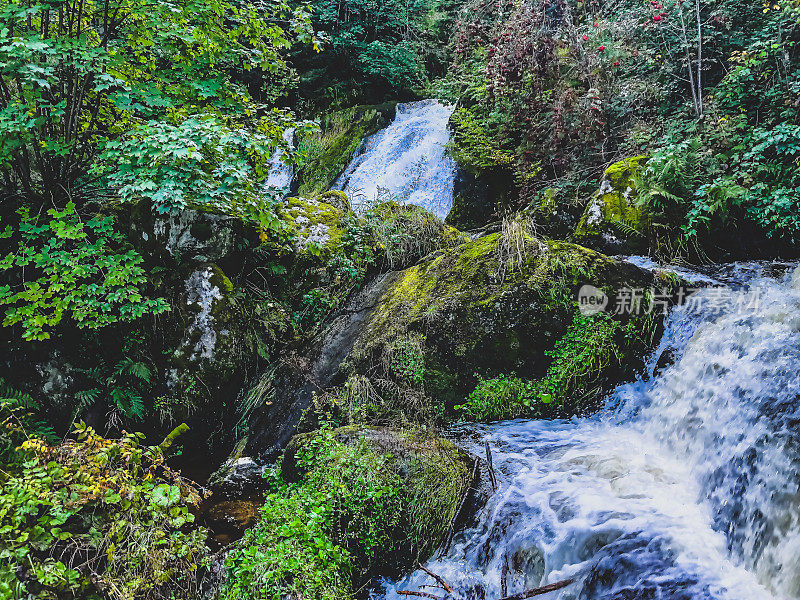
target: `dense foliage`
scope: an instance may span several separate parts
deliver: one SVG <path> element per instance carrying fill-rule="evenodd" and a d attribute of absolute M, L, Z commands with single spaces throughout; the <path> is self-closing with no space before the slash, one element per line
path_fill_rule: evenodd
<path fill-rule="evenodd" d="M 104 439 L 84 424 L 76 428 L 77 439 L 54 447 L 36 438 L 23 442 L 24 461 L 12 471 L 3 473 L 0 500 L 0 592 L 6 598 L 112 598 L 120 600 L 138 598 L 195 598 L 198 568 L 207 552 L 204 542 L 205 532 L 197 528 L 187 531 L 184 526 L 194 521 L 189 505 L 197 502 L 197 490 L 165 466 L 164 451 L 173 443 L 171 437 L 159 446 L 142 446 L 139 434 L 127 434 L 117 440 Z"/>
<path fill-rule="evenodd" d="M 605 3 L 568 1 L 522 3 L 474 1 L 463 11 L 457 24 L 456 58 L 440 90 L 463 102 L 452 121 L 455 157 L 476 173 L 501 169 L 513 174 L 522 207 L 549 187 L 557 188 L 566 212 L 573 198 L 584 196 L 596 185 L 602 169 L 622 156 L 647 153 L 657 159 L 647 169 L 643 202 L 661 227 L 656 254 L 695 254 L 699 247 L 711 251 L 716 244 L 732 248 L 731 231 L 743 230 L 789 242 L 796 240 L 796 169 L 798 62 L 797 46 L 798 18 L 793 5 L 719 0 L 652 3 L 627 0 Z"/>
<path fill-rule="evenodd" d="M 311 4 L 314 28 L 326 39 L 325 51 L 318 54 L 302 53 L 295 56 L 291 63 L 301 72 L 298 94 L 301 107 L 340 106 L 378 102 L 408 96 L 445 72 L 449 61 L 451 29 L 458 2 L 451 0 L 422 0 L 377 2 L 313 0 Z"/>
<path fill-rule="evenodd" d="M 402 501 L 399 477 L 389 468 L 388 457 L 371 454 L 364 442 L 351 447 L 337 441 L 330 430 L 324 430 L 298 452 L 297 467 L 304 475 L 301 484 L 287 484 L 275 475 L 273 481 L 274 490 L 266 499 L 260 523 L 249 531 L 227 558 L 228 581 L 221 597 L 232 600 L 255 598 L 277 600 L 287 595 L 341 600 L 350 596 L 353 583 L 363 576 L 377 553 L 386 554 L 396 543 Z"/>
<path fill-rule="evenodd" d="M 28 208 L 20 208 L 19 242 L 16 251 L 6 255 L 0 264 L 0 270 L 13 272 L 7 280 L 18 285 L 0 285 L 0 305 L 9 305 L 2 325 L 9 326 L 21 323 L 24 339 L 47 339 L 67 314 L 79 327 L 97 328 L 122 320 L 133 320 L 147 313 L 157 314 L 169 308 L 163 300 L 145 298 L 139 289 L 147 282 L 140 255 L 133 250 L 124 251 L 124 235 L 114 230 L 112 217 L 96 216 L 84 224 L 76 212 L 74 203 L 69 202 L 63 211 L 49 209 L 45 218 L 30 213 Z M 15 237 L 9 225 L 5 233 L 7 238 Z"/>
<path fill-rule="evenodd" d="M 470 460 L 436 435 L 437 428 L 458 421 L 567 417 L 596 410 L 612 386 L 636 375 L 660 328 L 657 314 L 579 314 L 574 292 L 584 283 L 601 284 L 610 295 L 622 284 L 675 282 L 602 255 L 619 254 L 629 240 L 650 257 L 690 260 L 796 256 L 800 231 L 800 5 L 736 0 L 265 0 L 0 0 L 0 347 L 0 585 L 0 598 L 151 600 L 206 597 L 227 599 L 352 598 L 377 576 L 398 573 L 430 555 L 444 535 L 470 482 Z M 420 207 L 402 205 L 388 192 L 354 212 L 345 193 L 329 189 L 368 139 L 394 118 L 397 102 L 433 96 L 453 103 L 448 151 L 458 164 L 459 231 Z M 245 447 L 263 459 L 252 424 L 265 415 L 266 427 L 284 427 L 269 459 L 299 430 L 278 467 L 266 469 L 266 495 L 256 523 L 216 557 L 197 518 L 202 490 L 172 469 L 187 465 L 199 479 Z M 581 232 L 582 224 L 613 217 L 612 236 Z M 288 189 L 267 186 L 271 168 L 294 175 Z M 168 449 L 187 426 L 172 429 L 184 420 L 193 424 L 185 448 Z M 162 445 L 147 446 L 131 427 L 164 438 Z"/>

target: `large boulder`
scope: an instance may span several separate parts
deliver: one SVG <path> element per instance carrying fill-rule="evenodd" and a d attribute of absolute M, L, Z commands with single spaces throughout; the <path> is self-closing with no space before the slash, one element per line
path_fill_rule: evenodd
<path fill-rule="evenodd" d="M 649 219 L 647 211 L 636 203 L 637 194 L 635 176 L 647 159 L 644 155 L 626 159 L 611 165 L 605 172 L 599 189 L 590 199 L 575 232 L 575 241 L 607 253 L 633 253 L 641 251 L 646 248 Z"/>
<path fill-rule="evenodd" d="M 403 515 L 404 530 L 409 542 L 394 549 L 386 548 L 386 554 L 374 557 L 375 570 L 383 573 L 402 570 L 428 558 L 444 539 L 462 499 L 473 482 L 475 459 L 449 441 L 421 429 L 397 429 L 386 427 L 345 426 L 334 430 L 332 435 L 337 442 L 350 446 L 364 444 L 367 452 L 375 456 L 388 456 L 388 475 L 398 477 L 406 500 L 404 506 L 408 512 Z M 317 439 L 318 434 L 313 432 L 295 436 L 287 446 L 281 464 L 281 477 L 289 483 L 300 483 L 305 476 L 304 467 L 296 460 L 303 454 L 306 447 Z"/>
<path fill-rule="evenodd" d="M 416 387 L 435 409 L 447 411 L 473 390 L 478 377 L 513 374 L 530 379 L 543 378 L 553 361 L 553 350 L 576 320 L 579 289 L 591 285 L 613 300 L 621 290 L 664 287 L 652 273 L 573 244 L 553 241 L 542 242 L 506 229 L 464 245 L 455 250 L 437 253 L 415 266 L 395 274 L 362 328 L 344 367 L 348 373 L 370 374 L 373 378 L 394 380 L 403 391 L 412 386 L 405 372 L 415 361 L 419 372 Z M 641 360 L 642 345 L 620 331 L 615 342 L 607 351 L 622 355 L 622 360 L 597 361 L 602 365 L 592 376 L 599 389 L 606 390 L 621 377 L 629 376 Z M 659 319 L 653 315 L 629 315 L 623 313 L 609 318 L 622 324 L 636 319 L 643 339 L 651 339 Z M 410 346 L 407 340 L 415 340 L 417 357 L 402 348 Z M 569 404 L 563 408 L 568 413 L 575 408 Z M 401 351 L 400 365 L 393 358 Z"/>
<path fill-rule="evenodd" d="M 530 380 L 543 377 L 554 362 L 553 351 L 565 338 L 578 319 L 578 291 L 584 286 L 593 286 L 613 300 L 623 289 L 661 287 L 669 284 L 650 272 L 571 243 L 535 240 L 520 227 L 510 227 L 456 247 L 437 251 L 412 267 L 378 276 L 353 297 L 310 344 L 289 357 L 254 389 L 246 453 L 255 456 L 274 455 L 291 437 L 306 410 L 332 388 L 360 378 L 369 398 L 386 400 L 394 414 L 420 421 L 443 418 L 473 390 L 480 378 L 512 373 Z M 612 338 L 599 350 L 606 353 L 587 374 L 582 388 L 593 390 L 593 400 L 642 366 L 643 357 L 661 322 L 659 314 L 614 314 L 613 302 L 603 321 Z M 576 408 L 568 403 L 554 407 L 567 416 Z"/>
<path fill-rule="evenodd" d="M 328 598 L 350 598 L 380 576 L 395 577 L 427 559 L 444 538 L 473 479 L 474 460 L 451 443 L 420 428 L 408 429 L 346 427 L 332 430 L 327 428 L 292 439 L 279 469 L 283 480 L 272 478 L 274 491 L 267 496 L 259 522 L 228 550 L 226 565 L 228 572 L 222 587 L 223 597 Z"/>

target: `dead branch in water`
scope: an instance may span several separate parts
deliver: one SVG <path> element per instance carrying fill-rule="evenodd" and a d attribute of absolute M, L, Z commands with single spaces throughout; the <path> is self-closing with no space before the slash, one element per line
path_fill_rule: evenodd
<path fill-rule="evenodd" d="M 524 600 L 536 596 L 541 595 L 564 588 L 573 583 L 574 579 L 570 579 L 558 582 L 529 590 L 516 594 L 499 599 L 501 600 Z"/>
<path fill-rule="evenodd" d="M 455 594 L 453 588 L 440 576 L 426 568 L 426 567 L 419 562 L 419 567 L 430 576 L 437 581 L 441 588 L 451 594 Z"/>
<path fill-rule="evenodd" d="M 485 440 L 485 446 L 486 458 L 488 466 L 488 470 L 490 479 L 494 492 L 498 491 L 497 490 L 498 484 L 495 472 L 493 466 L 492 456 L 491 451 L 488 440 Z"/>
<path fill-rule="evenodd" d="M 472 475 L 469 486 L 465 490 L 455 513 L 450 523 L 446 536 L 439 553 L 437 557 L 442 557 L 448 550 L 452 540 L 455 530 L 455 526 L 458 518 L 465 504 L 470 492 L 473 488 L 479 469 L 479 460 L 476 456 L 474 464 Z"/>
<path fill-rule="evenodd" d="M 501 596 L 506 597 L 508 593 L 507 586 L 507 579 L 509 567 L 508 560 L 508 556 L 505 552 L 503 555 L 503 562 L 501 572 Z"/>

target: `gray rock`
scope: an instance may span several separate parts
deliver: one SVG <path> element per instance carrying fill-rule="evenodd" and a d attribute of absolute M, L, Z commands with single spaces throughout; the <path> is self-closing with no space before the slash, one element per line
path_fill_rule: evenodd
<path fill-rule="evenodd" d="M 265 490 L 264 474 L 266 466 L 258 464 L 252 457 L 241 457 L 227 460 L 209 479 L 209 486 L 215 494 L 220 494 L 231 497 L 240 497 Z"/>
<path fill-rule="evenodd" d="M 230 217 L 188 209 L 163 216 L 157 216 L 153 224 L 153 233 L 155 242 L 162 245 L 170 255 L 183 261 L 214 262 L 223 258 L 234 250 L 238 231 L 242 226 L 241 221 Z M 143 239 L 148 240 L 148 233 L 143 231 Z"/>

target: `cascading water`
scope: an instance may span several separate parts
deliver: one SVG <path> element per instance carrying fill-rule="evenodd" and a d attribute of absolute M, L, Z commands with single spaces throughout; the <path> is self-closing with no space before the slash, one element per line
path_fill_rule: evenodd
<path fill-rule="evenodd" d="M 294 169 L 292 164 L 284 160 L 285 152 L 284 148 L 278 148 L 270 158 L 270 166 L 267 179 L 265 183 L 265 188 L 267 192 L 283 197 L 287 196 L 290 192 L 294 174 Z M 289 147 L 293 147 L 295 130 L 293 128 L 287 128 L 284 132 L 283 137 L 284 141 Z"/>
<path fill-rule="evenodd" d="M 800 597 L 800 308 L 800 269 L 780 280 L 758 277 L 750 280 L 746 291 L 736 296 L 741 302 L 720 302 L 718 290 L 709 287 L 696 295 L 696 301 L 671 311 L 661 345 L 652 358 L 648 378 L 617 388 L 604 412 L 592 418 L 552 421 L 517 421 L 466 427 L 461 433 L 468 448 L 480 454 L 484 438 L 492 445 L 500 487 L 478 516 L 477 524 L 459 534 L 444 557 L 427 564 L 468 598 L 495 600 L 501 597 L 501 574 L 506 562 L 508 594 L 573 577 L 574 583 L 545 597 L 566 600 L 703 599 L 736 600 L 787 599 Z M 433 581 L 420 571 L 398 582 L 384 582 L 372 595 L 377 598 L 399 599 L 398 590 L 414 590 Z M 719 277 L 723 281 L 735 281 L 758 269 L 752 264 L 740 265 Z M 675 362 L 657 371 L 658 354 L 670 348 Z M 422 588 L 427 593 L 444 597 L 442 590 Z"/>
<path fill-rule="evenodd" d="M 334 189 L 346 191 L 354 208 L 382 199 L 393 199 L 400 202 L 422 206 L 444 220 L 452 206 L 456 167 L 455 163 L 444 151 L 449 139 L 447 124 L 454 108 L 433 100 L 424 101 L 398 104 L 396 117 L 392 123 L 367 139 L 361 152 L 354 159 L 337 181 Z"/>

